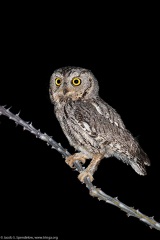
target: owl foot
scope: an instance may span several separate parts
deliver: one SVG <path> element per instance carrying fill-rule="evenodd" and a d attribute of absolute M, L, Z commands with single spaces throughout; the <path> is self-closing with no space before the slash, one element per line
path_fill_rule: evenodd
<path fill-rule="evenodd" d="M 90 177 L 89 178 L 91 182 L 94 180 L 93 175 L 97 169 L 98 166 L 101 160 L 104 156 L 104 154 L 97 154 L 93 155 L 93 156 L 92 160 L 86 169 L 79 174 L 78 179 L 82 182 L 84 182 L 84 178 L 86 177 Z"/>
<path fill-rule="evenodd" d="M 82 182 L 84 182 L 84 178 L 87 177 L 89 177 L 90 181 L 92 182 L 94 179 L 92 175 L 89 171 L 83 170 L 85 171 L 83 171 L 78 175 L 78 179 Z"/>
<path fill-rule="evenodd" d="M 86 161 L 86 160 L 88 157 L 81 153 L 76 153 L 66 158 L 65 162 L 72 168 L 74 168 L 74 166 L 73 166 L 75 161 L 77 160 L 83 163 L 83 165 Z"/>

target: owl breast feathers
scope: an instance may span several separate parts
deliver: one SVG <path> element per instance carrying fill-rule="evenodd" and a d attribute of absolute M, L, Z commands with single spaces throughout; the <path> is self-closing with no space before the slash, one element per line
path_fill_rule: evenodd
<path fill-rule="evenodd" d="M 92 175 L 97 168 L 97 166 L 102 158 L 107 158 L 113 156 L 130 165 L 139 175 L 146 175 L 145 165 L 150 165 L 149 159 L 136 140 L 126 128 L 121 119 L 120 115 L 110 106 L 99 97 L 98 91 L 99 89 L 97 80 L 89 70 L 77 67 L 65 67 L 57 70 L 52 74 L 50 82 L 50 97 L 54 107 L 56 116 L 62 128 L 64 133 L 73 147 L 80 152 L 81 156 L 86 159 L 92 159 L 90 165 L 86 168 L 85 172 Z M 72 158 L 72 161 L 79 160 Z"/>

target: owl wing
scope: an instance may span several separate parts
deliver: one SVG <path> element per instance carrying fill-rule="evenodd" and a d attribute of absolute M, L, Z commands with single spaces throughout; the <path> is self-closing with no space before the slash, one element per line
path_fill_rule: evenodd
<path fill-rule="evenodd" d="M 75 118 L 80 127 L 91 136 L 95 138 L 99 141 L 106 142 L 113 142 L 115 134 L 117 135 L 117 132 L 120 128 L 125 129 L 125 127 L 120 117 L 116 111 L 102 100 L 101 99 L 95 100 L 91 99 L 93 100 L 87 101 L 83 101 L 75 103 L 74 108 L 74 110 Z"/>
<path fill-rule="evenodd" d="M 145 169 L 145 165 L 150 165 L 149 159 L 145 152 L 143 151 L 137 141 L 133 137 L 130 132 L 126 129 L 124 124 L 119 114 L 110 106 L 101 99 L 95 100 L 92 99 L 92 101 L 82 102 L 75 107 L 75 118 L 80 127 L 86 132 L 93 138 L 101 144 L 109 145 L 114 152 L 114 156 L 131 165 L 138 174 L 145 175 L 146 173 Z"/>

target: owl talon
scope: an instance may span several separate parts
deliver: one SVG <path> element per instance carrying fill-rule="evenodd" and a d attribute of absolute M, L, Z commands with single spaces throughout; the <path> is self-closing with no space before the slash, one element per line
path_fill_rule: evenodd
<path fill-rule="evenodd" d="M 75 161 L 77 160 L 81 162 L 83 165 L 86 161 L 86 158 L 84 156 L 80 156 L 80 154 L 78 153 L 75 154 L 70 156 L 66 158 L 65 162 L 72 168 L 76 168 L 73 166 Z"/>
<path fill-rule="evenodd" d="M 89 177 L 90 181 L 92 182 L 94 179 L 91 173 L 87 171 L 83 170 L 85 171 L 83 171 L 78 175 L 78 179 L 82 182 L 84 182 L 84 179 L 85 177 Z"/>

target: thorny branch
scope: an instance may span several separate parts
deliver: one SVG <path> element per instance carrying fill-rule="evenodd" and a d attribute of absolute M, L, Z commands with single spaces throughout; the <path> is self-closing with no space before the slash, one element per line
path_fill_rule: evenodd
<path fill-rule="evenodd" d="M 160 231 L 160 223 L 156 221 L 155 221 L 153 217 L 149 217 L 144 214 L 143 214 L 138 210 L 136 210 L 132 207 L 130 207 L 123 203 L 118 200 L 118 198 L 114 198 L 106 194 L 99 188 L 98 188 L 91 183 L 89 178 L 85 178 L 84 181 L 86 185 L 86 186 L 89 190 L 90 195 L 99 199 L 97 200 L 102 200 L 119 208 L 123 211 L 126 212 L 128 217 L 130 216 L 138 218 L 140 220 L 145 223 L 149 225 L 150 228 L 154 228 Z M 22 126 L 23 130 L 27 130 L 33 134 L 38 138 L 39 138 L 44 141 L 54 149 L 61 153 L 63 157 L 67 157 L 71 155 L 70 154 L 67 150 L 62 147 L 60 143 L 58 143 L 45 133 L 41 133 L 40 130 L 35 129 L 31 123 L 26 122 L 19 117 L 19 113 L 14 115 L 14 114 L 9 111 L 9 110 L 2 106 L 0 106 L 0 115 L 4 115 L 15 122 L 17 124 Z M 84 169 L 78 160 L 76 161 L 75 161 L 74 165 L 79 173 L 84 170 Z"/>

